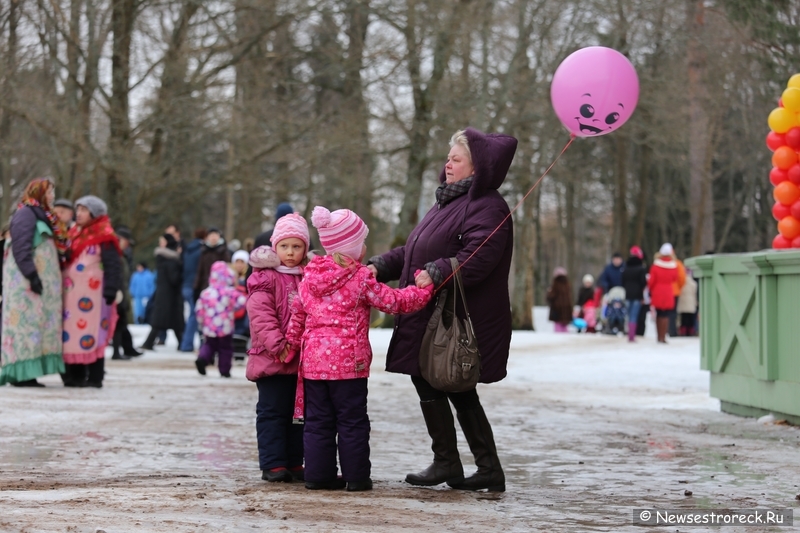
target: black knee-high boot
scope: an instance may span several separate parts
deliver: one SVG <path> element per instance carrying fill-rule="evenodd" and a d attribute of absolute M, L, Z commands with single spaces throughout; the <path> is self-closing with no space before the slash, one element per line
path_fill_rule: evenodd
<path fill-rule="evenodd" d="M 88 378 L 85 386 L 97 388 L 102 388 L 102 383 L 104 375 L 104 358 L 98 358 L 95 362 L 88 365 Z"/>
<path fill-rule="evenodd" d="M 448 399 L 444 397 L 420 402 L 421 408 L 432 443 L 431 447 L 434 454 L 433 463 L 426 469 L 418 473 L 414 473 L 406 475 L 406 482 L 417 486 L 431 486 L 443 483 L 460 483 L 464 480 L 463 469 L 457 447 L 455 424 Z"/>
<path fill-rule="evenodd" d="M 160 331 L 155 328 L 151 328 L 151 330 L 143 345 L 142 344 L 142 349 L 152 351 L 157 337 Z"/>
<path fill-rule="evenodd" d="M 65 364 L 65 373 L 60 375 L 65 387 L 84 387 L 86 383 L 86 365 L 76 364 Z"/>
<path fill-rule="evenodd" d="M 447 483 L 454 488 L 464 490 L 487 490 L 491 492 L 505 492 L 505 477 L 498 456 L 491 426 L 482 407 L 478 406 L 458 413 L 457 416 L 470 448 L 475 458 L 475 462 L 478 468 L 477 472 L 465 479 L 460 483 Z"/>

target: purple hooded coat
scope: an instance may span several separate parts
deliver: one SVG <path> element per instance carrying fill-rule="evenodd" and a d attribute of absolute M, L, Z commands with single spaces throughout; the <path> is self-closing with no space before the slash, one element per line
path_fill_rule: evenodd
<path fill-rule="evenodd" d="M 399 280 L 400 289 L 414 283 L 414 272 L 433 261 L 445 279 L 452 273 L 449 257 L 456 257 L 461 265 L 501 223 L 509 212 L 508 204 L 497 190 L 504 181 L 516 151 L 517 139 L 503 134 L 486 134 L 468 127 L 466 131 L 474 169 L 472 185 L 467 193 L 442 206 L 435 204 L 409 236 L 406 244 L 384 254 L 375 262 L 379 281 Z M 505 376 L 511 335 L 511 310 L 508 284 L 513 245 L 513 225 L 510 216 L 502 226 L 460 270 L 481 355 L 480 383 L 500 382 Z M 416 313 L 396 316 L 394 333 L 388 349 L 386 370 L 420 377 L 419 354 L 423 334 L 435 306 L 435 297 L 424 309 Z M 440 183 L 445 181 L 444 168 L 439 177 Z M 453 288 L 452 278 L 446 288 Z M 463 315 L 463 308 L 458 308 L 458 315 Z"/>

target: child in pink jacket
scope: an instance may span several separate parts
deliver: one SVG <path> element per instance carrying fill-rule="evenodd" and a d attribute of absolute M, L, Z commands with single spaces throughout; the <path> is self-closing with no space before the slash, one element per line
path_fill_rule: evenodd
<path fill-rule="evenodd" d="M 218 261 L 212 264 L 209 280 L 209 286 L 201 292 L 196 307 L 196 315 L 198 324 L 204 337 L 204 342 L 200 349 L 196 363 L 197 370 L 202 375 L 206 375 L 206 367 L 213 364 L 215 353 L 219 355 L 218 369 L 222 377 L 229 378 L 232 364 L 233 350 L 234 314 L 246 305 L 246 296 L 237 291 L 234 286 L 235 277 L 228 264 L 222 261 Z"/>
<path fill-rule="evenodd" d="M 367 412 L 367 380 L 372 359 L 372 353 L 368 335 L 370 308 L 374 307 L 386 313 L 410 313 L 422 309 L 431 299 L 433 285 L 423 290 L 413 286 L 402 289 L 393 289 L 376 281 L 368 268 L 360 263 L 366 251 L 367 226 L 356 214 L 348 210 L 329 211 L 319 206 L 313 210 L 312 223 L 318 229 L 321 243 L 328 255 L 313 258 L 304 270 L 304 276 L 292 308 L 292 316 L 287 336 L 292 349 L 285 361 L 290 365 L 300 348 L 300 375 L 303 379 L 305 474 L 305 486 L 309 489 L 340 489 L 346 486 L 348 491 L 368 490 L 372 489 L 369 441 L 370 424 Z M 337 446 L 343 478 L 337 478 Z"/>
<path fill-rule="evenodd" d="M 264 246 L 255 249 L 248 259 L 254 270 L 246 283 L 249 295 L 247 305 L 252 343 L 247 363 L 246 378 L 256 383 L 259 395 L 256 410 L 257 416 L 256 423 L 260 470 L 264 480 L 273 482 L 303 480 L 303 425 L 293 424 L 293 411 L 298 378 L 298 361 L 283 363 L 280 358 L 288 353 L 285 335 L 289 325 L 291 303 L 296 295 L 308 249 L 309 233 L 306 220 L 296 213 L 282 216 L 276 223 L 272 237 L 272 247 Z"/>

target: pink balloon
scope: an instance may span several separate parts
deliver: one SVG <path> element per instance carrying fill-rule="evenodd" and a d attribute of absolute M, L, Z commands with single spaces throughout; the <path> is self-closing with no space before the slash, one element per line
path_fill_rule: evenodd
<path fill-rule="evenodd" d="M 567 129 L 576 136 L 585 137 L 604 135 L 617 129 L 629 119 L 637 105 L 639 93 L 639 82 L 635 69 L 625 56 L 610 48 L 595 46 L 581 49 L 568 56 L 556 70 L 551 86 L 551 102 L 558 118 Z"/>

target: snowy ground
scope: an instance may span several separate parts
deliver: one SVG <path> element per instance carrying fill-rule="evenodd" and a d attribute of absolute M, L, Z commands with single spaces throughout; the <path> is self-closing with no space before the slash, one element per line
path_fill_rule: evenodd
<path fill-rule="evenodd" d="M 195 372 L 192 355 L 175 352 L 172 336 L 166 347 L 130 362 L 108 361 L 105 389 L 63 389 L 57 376 L 46 377 L 44 389 L 0 388 L 0 532 L 113 532 L 276 531 L 643 531 L 631 523 L 633 507 L 688 508 L 797 507 L 800 481 L 800 429 L 722 414 L 717 401 L 708 397 L 708 374 L 700 370 L 698 339 L 675 339 L 667 346 L 657 346 L 652 338 L 631 345 L 621 338 L 552 333 L 542 309 L 536 309 L 538 331 L 514 334 L 508 378 L 499 384 L 478 387 L 493 427 L 507 478 L 506 494 L 472 494 L 441 488 L 414 488 L 402 483 L 405 473 L 426 467 L 430 459 L 429 441 L 409 378 L 382 371 L 390 331 L 374 330 L 371 334 L 376 355 L 370 386 L 374 491 L 370 493 L 310 492 L 300 484 L 269 484 L 259 479 L 254 425 L 255 386 L 245 380 L 241 363 L 233 369 L 233 379 L 223 380 L 213 368 L 204 378 Z M 459 435 L 465 465 L 473 464 L 466 444 Z M 141 341 L 147 331 L 136 326 L 135 336 Z"/>

